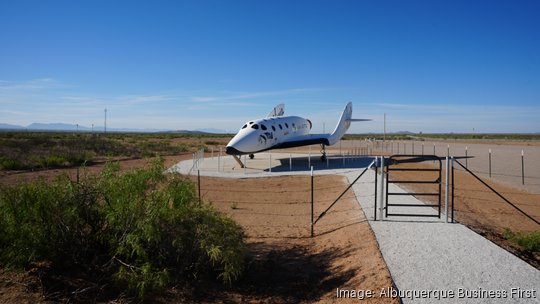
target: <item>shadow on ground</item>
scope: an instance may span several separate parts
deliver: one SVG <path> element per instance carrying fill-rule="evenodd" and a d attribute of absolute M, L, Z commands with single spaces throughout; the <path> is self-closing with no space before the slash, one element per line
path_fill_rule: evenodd
<path fill-rule="evenodd" d="M 311 160 L 309 157 L 300 157 L 296 156 L 291 158 L 283 158 L 279 159 L 280 164 L 276 166 L 272 167 L 272 172 L 307 171 L 312 165 L 315 171 L 325 170 L 346 169 L 363 168 L 367 167 L 375 158 L 367 156 L 344 156 L 343 158 L 339 156 L 329 156 L 328 161 L 326 162 L 321 161 L 320 156 L 311 156 Z M 269 171 L 267 168 L 263 171 Z"/>
<path fill-rule="evenodd" d="M 319 299 L 324 295 L 344 285 L 355 275 L 355 271 L 341 269 L 332 265 L 334 261 L 348 256 L 350 251 L 336 248 L 316 253 L 312 253 L 308 247 L 299 245 L 284 249 L 280 249 L 265 243 L 250 244 L 250 256 L 244 276 L 235 286 L 223 291 L 223 286 L 217 285 L 203 291 L 199 288 L 195 297 L 202 301 L 209 300 L 207 296 L 211 295 L 214 301 L 232 302 L 243 301 L 290 303 L 306 301 L 310 302 Z"/>

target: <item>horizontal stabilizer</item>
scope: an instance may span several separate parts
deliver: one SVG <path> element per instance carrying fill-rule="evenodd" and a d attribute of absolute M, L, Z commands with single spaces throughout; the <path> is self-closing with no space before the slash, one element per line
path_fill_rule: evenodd
<path fill-rule="evenodd" d="M 368 121 L 372 121 L 372 119 L 348 119 L 348 121 L 353 122 Z"/>

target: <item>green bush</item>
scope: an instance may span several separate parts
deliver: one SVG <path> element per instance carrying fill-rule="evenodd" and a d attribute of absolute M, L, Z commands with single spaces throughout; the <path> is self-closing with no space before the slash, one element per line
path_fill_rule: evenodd
<path fill-rule="evenodd" d="M 11 170 L 18 170 L 23 168 L 24 167 L 19 160 L 1 157 L 0 158 L 0 169 Z"/>
<path fill-rule="evenodd" d="M 78 184 L 73 182 L 66 176 L 61 176 L 51 183 L 40 181 L 14 186 L 0 186 L 0 263 L 7 266 L 26 267 L 36 261 L 50 261 L 57 272 L 70 274 L 75 270 L 99 277 L 106 277 L 111 284 L 127 289 L 141 298 L 164 287 L 206 278 L 218 278 L 228 285 L 239 278 L 243 272 L 245 248 L 243 230 L 233 220 L 219 213 L 208 203 L 199 204 L 196 198 L 194 184 L 180 176 L 163 176 L 163 159 L 158 159 L 149 168 L 120 173 L 118 163 L 109 163 L 100 175 L 87 177 Z"/>
<path fill-rule="evenodd" d="M 504 238 L 513 242 L 519 245 L 528 251 L 535 253 L 540 253 L 540 231 L 530 232 L 531 233 L 518 232 L 514 232 L 507 228 L 505 228 L 503 232 L 503 236 Z"/>
<path fill-rule="evenodd" d="M 220 144 L 218 141 L 212 140 L 208 140 L 204 142 L 205 145 L 216 146 Z"/>

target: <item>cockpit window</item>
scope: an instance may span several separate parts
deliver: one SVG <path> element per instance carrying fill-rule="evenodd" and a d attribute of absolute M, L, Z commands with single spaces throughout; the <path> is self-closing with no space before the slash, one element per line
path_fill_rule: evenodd
<path fill-rule="evenodd" d="M 272 127 L 272 130 L 275 131 L 276 131 L 276 129 L 273 125 Z"/>
<path fill-rule="evenodd" d="M 251 122 L 249 122 L 250 125 L 254 123 L 252 120 Z"/>
<path fill-rule="evenodd" d="M 286 128 L 289 128 L 288 123 L 285 123 Z"/>
<path fill-rule="evenodd" d="M 259 125 L 258 124 L 254 124 L 250 127 L 254 129 L 259 129 Z"/>
<path fill-rule="evenodd" d="M 263 124 L 260 125 L 262 130 L 267 130 L 267 127 Z"/>
<path fill-rule="evenodd" d="M 282 131 L 283 128 L 281 124 L 279 124 L 279 127 Z"/>
<path fill-rule="evenodd" d="M 247 126 L 247 124 L 243 125 L 244 126 L 240 129 L 245 129 Z"/>

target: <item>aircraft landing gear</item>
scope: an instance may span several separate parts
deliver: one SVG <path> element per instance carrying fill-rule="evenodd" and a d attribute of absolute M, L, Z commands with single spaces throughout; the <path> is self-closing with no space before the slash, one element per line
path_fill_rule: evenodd
<path fill-rule="evenodd" d="M 321 149 L 322 147 L 321 154 L 322 152 L 321 161 L 326 162 L 327 160 L 326 152 L 325 149 L 325 145 L 323 144 L 321 144 Z"/>
<path fill-rule="evenodd" d="M 254 159 L 254 154 L 249 154 L 249 158 L 252 159 Z"/>

